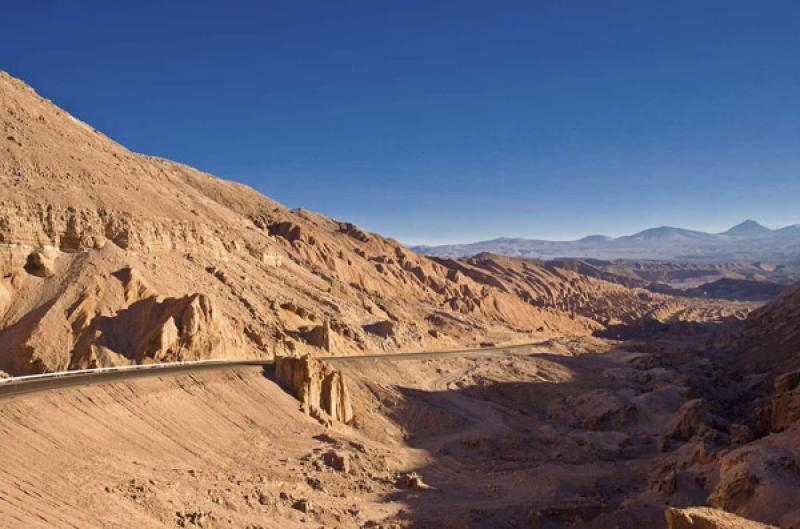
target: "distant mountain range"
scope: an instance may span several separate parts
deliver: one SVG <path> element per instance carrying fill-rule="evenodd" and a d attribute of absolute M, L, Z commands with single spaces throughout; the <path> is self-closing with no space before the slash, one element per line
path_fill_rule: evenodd
<path fill-rule="evenodd" d="M 575 241 L 553 241 L 516 238 L 502 238 L 466 244 L 411 247 L 415 252 L 438 257 L 462 257 L 487 252 L 503 255 L 544 259 L 563 258 L 624 259 L 718 262 L 741 262 L 764 261 L 779 263 L 794 263 L 800 261 L 800 223 L 777 229 L 770 229 L 752 220 L 747 220 L 721 233 L 710 233 L 667 226 L 648 229 L 632 235 L 615 238 L 602 235 L 591 235 Z"/>

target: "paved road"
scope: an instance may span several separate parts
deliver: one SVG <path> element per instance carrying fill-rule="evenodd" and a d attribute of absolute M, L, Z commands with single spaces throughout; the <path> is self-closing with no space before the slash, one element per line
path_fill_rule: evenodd
<path fill-rule="evenodd" d="M 251 367 L 260 368 L 273 364 L 273 360 L 237 360 L 231 361 L 212 360 L 206 361 L 166 364 L 159 364 L 67 372 L 32 376 L 0 381 L 0 399 L 17 397 L 37 392 L 125 380 L 144 377 L 163 376 L 172 376 L 200 371 Z M 507 346 L 464 349 L 448 351 L 325 357 L 319 358 L 335 364 L 367 360 L 396 361 L 430 359 L 451 356 L 467 356 L 479 354 L 496 354 L 541 345 L 541 342 Z"/>

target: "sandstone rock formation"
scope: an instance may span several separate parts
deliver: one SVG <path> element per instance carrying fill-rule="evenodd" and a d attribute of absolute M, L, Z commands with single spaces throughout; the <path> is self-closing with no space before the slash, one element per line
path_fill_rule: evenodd
<path fill-rule="evenodd" d="M 341 372 L 333 368 L 325 362 L 307 355 L 302 357 L 292 357 L 278 356 L 275 361 L 275 371 L 277 381 L 301 402 L 306 413 L 320 419 L 324 419 L 320 412 L 334 420 L 345 424 L 351 422 L 353 418 L 353 409 L 350 394 Z"/>
<path fill-rule="evenodd" d="M 5 458 L 0 485 L 15 492 L 12 511 L 42 524 L 26 484 L 43 440 L 72 457 L 89 451 L 93 464 L 75 470 L 91 474 L 107 464 L 107 447 L 119 442 L 150 461 L 146 466 L 115 459 L 115 471 L 157 472 L 162 483 L 196 483 L 199 473 L 174 468 L 174 461 L 203 462 L 224 480 L 189 497 L 250 527 L 270 504 L 281 517 L 294 507 L 319 525 L 348 527 L 407 526 L 422 514 L 437 522 L 457 510 L 454 526 L 608 527 L 648 526 L 661 520 L 663 506 L 707 504 L 717 508 L 670 509 L 666 515 L 671 527 L 767 527 L 749 520 L 800 528 L 800 400 L 799 349 L 800 287 L 795 287 L 736 327 L 751 305 L 698 302 L 645 290 L 644 276 L 707 274 L 707 267 L 643 263 L 630 277 L 576 262 L 544 262 L 483 254 L 467 259 L 429 259 L 367 230 L 305 210 L 290 210 L 252 190 L 179 164 L 131 152 L 46 101 L 21 82 L 0 73 L 0 180 L 0 376 L 112 365 L 219 358 L 276 356 L 277 381 L 302 403 L 302 410 L 324 424 L 344 423 L 333 438 L 287 403 L 290 399 L 259 373 L 229 372 L 140 384 L 142 395 L 128 395 L 127 382 L 72 393 L 67 407 L 48 395 L 0 409 L 3 429 L 25 459 Z M 436 349 L 533 341 L 542 344 L 523 352 L 448 358 L 435 365 L 427 359 L 368 365 L 346 374 L 313 356 L 367 352 Z M 154 483 L 132 480 L 106 489 L 108 504 L 129 514 L 152 508 L 164 524 L 209 524 L 218 515 L 194 505 L 175 506 L 186 494 L 157 505 Z M 354 503 L 379 500 L 379 521 L 363 518 Z M 93 478 L 56 475 L 61 493 Z M 43 491 L 63 459 L 38 471 Z M 49 498 L 50 516 L 97 498 L 62 505 Z M 620 329 L 642 329 L 642 340 L 622 342 Z M 206 426 L 233 416 L 235 427 L 220 433 Z M 293 478 L 291 495 L 277 485 L 269 494 L 264 486 Z M 254 474 L 244 481 L 232 474 L 249 465 Z M 265 403 L 283 403 L 282 413 L 265 413 Z M 129 429 L 118 433 L 113 427 L 123 415 Z M 244 457 L 230 458 L 232 438 Z M 439 500 L 419 499 L 435 486 Z M 393 504 L 403 505 L 385 525 Z M 157 391 L 170 388 L 167 405 Z M 198 438 L 174 443 L 188 432 Z M 218 489 L 238 491 L 225 499 Z"/>
<path fill-rule="evenodd" d="M 775 527 L 743 518 L 727 512 L 717 509 L 702 507 L 694 507 L 685 509 L 669 508 L 665 511 L 665 517 L 668 525 L 668 529 L 769 529 Z"/>
<path fill-rule="evenodd" d="M 539 263 L 486 256 L 466 261 L 429 259 L 359 227 L 304 210 L 290 210 L 251 189 L 163 159 L 133 153 L 41 97 L 21 81 L 0 72 L 0 118 L 5 137 L 0 146 L 0 367 L 14 374 L 118 363 L 233 356 L 270 357 L 278 352 L 349 354 L 362 352 L 438 349 L 489 342 L 529 341 L 563 334 L 585 335 L 615 324 L 645 317 L 663 320 L 677 316 L 688 303 Z"/>
<path fill-rule="evenodd" d="M 242 339 L 212 300 L 204 294 L 195 293 L 174 297 L 160 295 L 148 283 L 147 274 L 130 266 L 131 260 L 113 245 L 87 254 L 65 254 L 59 258 L 63 263 L 62 277 L 55 275 L 47 278 L 16 282 L 11 303 L 7 303 L 4 318 L 16 322 L 0 330 L 0 366 L 10 373 L 21 374 L 112 365 L 234 357 L 243 357 Z"/>
<path fill-rule="evenodd" d="M 725 454 L 719 461 L 719 478 L 707 501 L 711 505 L 750 518 L 786 527 L 795 527 L 800 520 L 800 506 L 797 501 L 797 495 L 800 488 L 800 453 L 797 448 L 800 437 L 800 425 L 796 424 L 791 428 L 780 433 L 763 437 Z"/>
<path fill-rule="evenodd" d="M 27 261 L 25 266 L 25 270 L 32 275 L 44 278 L 52 276 L 55 272 L 54 267 L 54 263 L 55 257 L 53 252 L 33 251 L 28 256 Z"/>

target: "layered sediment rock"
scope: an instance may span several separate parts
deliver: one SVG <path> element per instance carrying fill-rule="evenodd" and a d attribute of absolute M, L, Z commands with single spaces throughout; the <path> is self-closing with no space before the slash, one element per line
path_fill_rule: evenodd
<path fill-rule="evenodd" d="M 0 316 L 16 322 L 0 330 L 0 368 L 14 374 L 23 374 L 114 365 L 244 356 L 240 334 L 223 315 L 216 303 L 207 295 L 196 292 L 174 297 L 161 295 L 149 284 L 145 274 L 127 264 L 128 260 L 123 251 L 110 247 L 82 254 L 61 254 L 62 267 L 43 277 L 23 268 L 0 282 Z"/>
<path fill-rule="evenodd" d="M 498 343 L 567 334 L 584 336 L 614 321 L 633 321 L 656 307 L 665 319 L 676 311 L 674 300 L 641 292 L 533 261 L 512 261 L 485 257 L 467 262 L 429 259 L 357 226 L 300 209 L 291 210 L 248 188 L 171 161 L 133 153 L 41 97 L 25 84 L 0 71 L 0 125 L 6 132 L 0 143 L 0 319 L 0 365 L 15 374 L 61 369 L 71 366 L 235 354 L 268 358 L 284 348 L 305 354 L 438 349 L 488 341 Z M 153 333 L 142 346 L 143 331 L 126 336 L 123 327 L 111 325 L 114 335 L 109 335 L 108 319 L 131 318 L 153 324 Z M 196 319 L 212 331 L 202 340 L 176 322 Z M 140 291 L 137 281 L 121 277 L 127 267 L 148 278 L 151 293 Z M 83 308 L 72 322 L 65 315 L 76 304 Z M 105 330 L 93 327 L 94 315 L 101 317 Z M 115 281 L 129 284 L 121 297 Z M 114 268 L 102 263 L 114 252 Z M 163 299 L 156 303 L 142 301 L 157 294 Z M 216 338 L 224 335 L 234 342 L 224 345 Z M 10 284 L 24 276 L 24 286 Z"/>
<path fill-rule="evenodd" d="M 349 423 L 353 418 L 353 410 L 350 393 L 347 387 L 342 373 L 323 361 L 307 356 L 302 357 L 276 357 L 275 369 L 277 381 L 301 402 L 306 413 L 318 418 L 323 418 L 319 412 L 324 412 L 325 416 L 342 423 Z"/>
<path fill-rule="evenodd" d="M 682 509 L 672 508 L 666 509 L 665 516 L 669 529 L 776 529 L 774 526 L 763 524 L 717 509 L 702 507 L 693 507 Z"/>

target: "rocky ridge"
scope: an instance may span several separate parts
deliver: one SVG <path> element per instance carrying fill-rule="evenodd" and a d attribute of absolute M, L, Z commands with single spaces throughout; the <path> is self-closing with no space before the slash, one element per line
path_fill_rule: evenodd
<path fill-rule="evenodd" d="M 289 354 L 438 349 L 485 341 L 522 341 L 562 334 L 586 335 L 613 321 L 630 321 L 657 305 L 664 319 L 680 309 L 680 302 L 624 288 L 599 279 L 527 263 L 524 284 L 506 273 L 517 264 L 500 270 L 455 260 L 434 260 L 415 254 L 394 241 L 310 211 L 289 209 L 247 187 L 162 159 L 133 153 L 40 96 L 21 81 L 0 72 L 0 181 L 0 351 L 0 369 L 16 374 L 127 363 L 215 357 L 270 357 L 276 353 Z M 143 291 L 126 283 L 128 276 L 141 278 Z M 126 337 L 122 325 L 136 330 Z M 615 308 L 611 319 L 604 311 Z"/>

